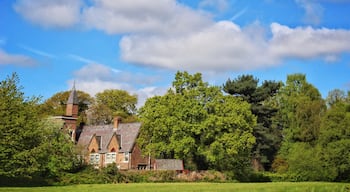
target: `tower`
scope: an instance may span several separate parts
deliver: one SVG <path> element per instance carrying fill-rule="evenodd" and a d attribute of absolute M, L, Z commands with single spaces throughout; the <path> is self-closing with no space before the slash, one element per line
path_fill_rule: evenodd
<path fill-rule="evenodd" d="M 64 119 L 65 123 L 65 127 L 70 135 L 72 139 L 72 141 L 76 142 L 77 123 L 78 115 L 78 101 L 77 92 L 75 88 L 75 82 L 69 96 L 69 97 L 67 101 L 66 109 L 66 113 L 63 119 Z"/>
<path fill-rule="evenodd" d="M 70 116 L 76 118 L 78 117 L 78 102 L 77 93 L 75 87 L 75 82 L 73 86 L 73 87 L 70 93 L 69 97 L 67 101 L 66 112 L 66 116 Z"/>

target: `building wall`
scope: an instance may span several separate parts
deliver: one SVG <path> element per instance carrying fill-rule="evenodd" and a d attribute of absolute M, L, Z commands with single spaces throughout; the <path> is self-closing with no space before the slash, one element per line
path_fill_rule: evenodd
<path fill-rule="evenodd" d="M 86 158 L 85 158 L 87 163 L 90 163 L 90 155 L 94 150 L 94 153 L 98 153 L 99 149 L 99 146 L 97 141 L 95 137 L 93 137 L 88 147 L 88 152 Z M 100 156 L 100 161 L 99 166 L 101 166 L 103 162 L 102 163 L 101 153 Z"/>
<path fill-rule="evenodd" d="M 131 154 L 131 169 L 138 169 L 138 167 L 140 164 L 144 165 L 148 165 L 149 163 L 149 159 L 148 155 L 143 155 L 141 150 L 139 146 L 136 143 L 133 148 L 133 150 Z"/>

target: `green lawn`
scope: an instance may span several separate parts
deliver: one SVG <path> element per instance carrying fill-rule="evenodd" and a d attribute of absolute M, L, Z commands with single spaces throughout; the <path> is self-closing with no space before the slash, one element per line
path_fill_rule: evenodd
<path fill-rule="evenodd" d="M 170 192 L 174 191 L 189 192 L 203 192 L 208 191 L 230 192 L 234 191 L 245 192 L 350 192 L 350 183 L 336 183 L 314 182 L 293 183 L 285 182 L 277 182 L 275 183 L 148 183 L 126 184 L 104 184 L 82 185 L 64 186 L 42 187 L 30 187 L 26 188 L 16 187 L 0 187 L 0 192 L 4 191 L 9 192 L 55 192 L 83 192 L 87 191 L 96 192 L 94 191 L 103 192 L 149 192 L 157 191 L 160 192 Z"/>

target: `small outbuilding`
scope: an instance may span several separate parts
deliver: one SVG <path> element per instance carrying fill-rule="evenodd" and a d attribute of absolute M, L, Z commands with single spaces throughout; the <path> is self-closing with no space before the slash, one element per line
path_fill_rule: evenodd
<path fill-rule="evenodd" d="M 183 172 L 184 169 L 183 160 L 175 159 L 156 159 L 154 163 L 154 170 L 173 170 L 179 172 Z"/>

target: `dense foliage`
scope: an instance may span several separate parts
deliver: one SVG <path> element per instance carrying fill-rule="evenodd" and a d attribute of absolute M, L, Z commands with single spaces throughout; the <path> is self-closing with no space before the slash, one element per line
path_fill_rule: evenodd
<path fill-rule="evenodd" d="M 230 170 L 238 174 L 244 175 L 245 171 L 250 167 L 250 151 L 255 141 L 255 139 L 252 133 L 256 120 L 250 110 L 249 104 L 238 98 L 223 95 L 219 87 L 213 87 L 202 81 L 200 74 L 191 75 L 186 72 L 178 72 L 173 83 L 173 88 L 168 91 L 164 96 L 158 96 L 148 99 L 145 105 L 140 109 L 140 116 L 143 124 L 139 141 L 152 156 L 158 158 L 175 158 L 184 159 L 186 168 L 189 169 L 201 169 Z"/>
<path fill-rule="evenodd" d="M 155 158 L 175 158 L 184 160 L 185 168 L 191 170 L 213 170 L 220 180 L 225 176 L 224 180 L 269 181 L 350 181 L 350 94 L 338 89 L 331 91 L 326 99 L 322 99 L 318 89 L 308 82 L 304 74 L 289 74 L 285 84 L 273 81 L 265 81 L 261 83 L 251 75 L 242 75 L 233 80 L 228 80 L 223 87 L 211 86 L 202 80 L 201 74 L 197 73 L 192 75 L 186 72 L 177 72 L 171 88 L 165 95 L 149 98 L 140 110 L 138 115 L 143 123 L 138 141 L 144 153 Z M 81 169 L 81 163 L 77 156 L 77 149 L 66 134 L 61 130 L 63 122 L 50 119 L 48 115 L 63 115 L 65 103 L 68 97 L 68 92 L 59 92 L 40 105 L 38 97 L 26 98 L 21 90 L 18 76 L 14 74 L 0 82 L 0 166 L 0 185 L 10 181 L 21 181 L 29 179 L 31 184 L 37 178 L 55 181 L 60 184 L 84 183 L 176 181 L 174 172 L 145 172 L 139 175 L 128 172 L 121 173 L 117 168 L 112 166 L 99 170 L 89 168 Z M 96 95 L 95 100 L 84 92 L 78 91 L 79 104 L 82 123 L 86 121 L 92 124 L 103 124 L 110 123 L 115 115 L 122 116 L 124 121 L 136 121 L 136 96 L 121 90 L 107 90 Z M 252 173 L 251 166 L 257 159 L 266 169 L 274 172 Z M 204 172 L 195 172 L 198 178 Z M 209 178 L 211 173 L 207 172 Z"/>
<path fill-rule="evenodd" d="M 17 74 L 13 74 L 12 76 L 0 82 L 0 171 L 0 177 L 2 181 L 13 178 L 51 177 L 52 178 L 58 176 L 63 172 L 72 170 L 79 166 L 79 162 L 76 155 L 74 146 L 69 137 L 59 129 L 63 126 L 61 122 L 55 122 L 40 115 L 38 104 L 39 99 L 34 97 L 32 98 L 26 98 L 18 85 L 19 81 Z"/>
<path fill-rule="evenodd" d="M 110 89 L 96 94 L 95 101 L 90 107 L 88 111 L 88 124 L 98 125 L 99 124 L 110 124 L 113 120 L 114 117 L 118 116 L 122 118 L 123 122 L 131 122 L 137 119 L 135 115 L 136 113 L 137 96 L 129 94 L 127 91 L 123 90 L 114 89 Z"/>
<path fill-rule="evenodd" d="M 259 80 L 255 78 L 251 75 L 243 75 L 233 80 L 228 79 L 224 85 L 223 90 L 227 93 L 234 96 L 239 97 L 251 104 L 251 110 L 253 114 L 257 117 L 257 124 L 258 125 L 254 126 L 253 133 L 256 139 L 256 143 L 253 148 L 252 152 L 254 163 L 253 161 L 255 170 L 269 170 L 271 166 L 273 160 L 279 148 L 282 139 L 281 134 L 281 129 L 273 122 L 273 118 L 278 110 L 277 106 L 274 105 L 270 102 L 274 97 L 276 95 L 282 84 L 281 82 L 269 81 L 265 81 L 260 85 L 258 86 Z"/>

